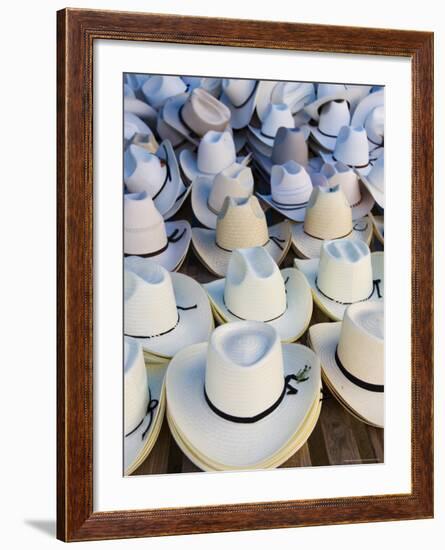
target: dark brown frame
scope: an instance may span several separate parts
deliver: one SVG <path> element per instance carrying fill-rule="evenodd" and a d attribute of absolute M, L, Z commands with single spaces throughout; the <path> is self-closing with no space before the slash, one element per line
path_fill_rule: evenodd
<path fill-rule="evenodd" d="M 189 17 L 149 14 L 66 9 L 57 13 L 58 125 L 58 378 L 57 432 L 58 436 L 57 537 L 66 541 L 119 538 L 292 527 L 296 526 L 427 518 L 433 515 L 433 33 L 424 32 Z M 93 176 L 92 153 L 93 108 L 92 99 L 93 69 L 93 42 L 98 39 L 180 43 L 408 57 L 412 63 L 412 368 L 412 492 L 404 494 L 184 508 L 109 512 L 93 512 L 93 226 Z"/>

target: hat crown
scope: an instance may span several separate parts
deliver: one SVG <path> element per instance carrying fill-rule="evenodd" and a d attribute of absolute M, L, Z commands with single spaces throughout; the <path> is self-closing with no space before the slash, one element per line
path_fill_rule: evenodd
<path fill-rule="evenodd" d="M 232 164 L 236 161 L 236 152 L 233 137 L 230 131 L 219 132 L 210 130 L 202 138 L 198 147 L 197 160 L 198 169 L 201 172 L 212 174 L 216 174 Z"/>
<path fill-rule="evenodd" d="M 378 188 L 382 193 L 384 190 L 384 155 L 381 155 L 376 161 L 373 166 L 367 177 L 371 184 Z"/>
<path fill-rule="evenodd" d="M 331 136 L 337 136 L 343 126 L 349 125 L 350 121 L 350 113 L 348 104 L 346 100 L 334 100 L 328 102 L 321 107 L 319 118 L 318 127 L 320 131 Z"/>
<path fill-rule="evenodd" d="M 384 385 L 384 310 L 382 302 L 371 302 L 367 301 L 350 305 L 346 310 L 341 327 L 340 337 L 337 350 L 338 356 L 343 366 L 354 376 L 367 383 L 380 385 Z"/>
<path fill-rule="evenodd" d="M 272 166 L 271 175 L 271 191 L 273 200 L 279 203 L 286 204 L 300 204 L 305 203 L 309 200 L 312 190 L 312 185 L 310 177 L 304 167 L 294 161 L 289 161 L 281 165 L 276 165 Z"/>
<path fill-rule="evenodd" d="M 236 107 L 240 105 L 246 101 L 252 93 L 257 83 L 257 80 L 243 79 L 222 79 L 222 89 L 224 93 L 228 98 L 232 104 Z"/>
<path fill-rule="evenodd" d="M 146 191 L 151 196 L 155 195 L 163 184 L 166 178 L 167 170 L 165 163 L 156 155 L 137 145 L 131 144 L 126 151 L 124 157 L 124 181 L 130 193 L 136 193 Z"/>
<path fill-rule="evenodd" d="M 274 142 L 271 159 L 273 164 L 283 164 L 288 161 L 292 160 L 300 164 L 306 165 L 308 161 L 307 133 L 300 128 L 292 128 L 280 127 L 277 132 Z"/>
<path fill-rule="evenodd" d="M 321 99 L 329 96 L 334 95 L 345 92 L 347 89 L 344 84 L 324 83 L 319 83 L 317 89 L 317 99 Z"/>
<path fill-rule="evenodd" d="M 364 126 L 368 136 L 368 139 L 372 141 L 375 145 L 380 145 L 383 143 L 384 131 L 384 109 L 383 105 L 379 105 L 373 109 L 366 118 Z"/>
<path fill-rule="evenodd" d="M 229 311 L 241 319 L 260 321 L 270 321 L 282 315 L 286 309 L 286 295 L 284 281 L 276 263 L 265 249 L 261 247 L 255 247 L 235 250 L 231 254 L 226 277 L 224 291 L 224 301 Z"/>
<path fill-rule="evenodd" d="M 138 193 L 124 194 L 124 253 L 129 254 L 146 254 L 155 252 L 161 249 L 167 245 L 167 237 L 164 219 L 156 208 L 152 199 L 145 191 Z"/>
<path fill-rule="evenodd" d="M 343 192 L 339 186 L 331 187 L 318 186 L 314 187 L 306 209 L 306 213 L 304 223 L 304 230 L 307 234 L 320 239 L 327 240 L 341 238 L 347 236 L 352 230 L 352 211 Z"/>
<path fill-rule="evenodd" d="M 352 303 L 367 299 L 373 291 L 373 279 L 371 255 L 368 245 L 362 241 L 351 239 L 342 239 L 334 241 L 326 241 L 322 244 L 317 280 L 317 286 L 325 295 L 333 300 L 343 303 Z"/>
<path fill-rule="evenodd" d="M 326 179 L 321 181 L 321 185 L 327 185 L 330 187 L 339 186 L 345 195 L 350 205 L 354 205 L 360 202 L 361 198 L 361 193 L 357 174 L 353 169 L 342 162 L 338 161 L 334 164 L 325 163 L 320 170 L 320 174 Z"/>
<path fill-rule="evenodd" d="M 270 103 L 266 111 L 262 124 L 261 132 L 268 137 L 275 137 L 280 127 L 294 128 L 295 124 L 289 107 L 283 103 Z"/>
<path fill-rule="evenodd" d="M 124 330 L 126 335 L 138 337 L 153 337 L 158 336 L 174 328 L 179 320 L 174 291 L 170 273 L 164 268 L 153 260 L 145 259 L 138 257 L 127 257 L 124 262 Z"/>
<path fill-rule="evenodd" d="M 229 110 L 226 106 L 207 91 L 201 88 L 195 88 L 188 96 L 182 108 L 182 117 L 188 126 L 196 133 L 201 136 L 210 130 L 217 131 L 223 131 L 225 127 L 228 123 L 231 115 Z"/>
<path fill-rule="evenodd" d="M 247 248 L 265 245 L 269 240 L 267 223 L 265 216 L 256 197 L 252 195 L 247 199 L 242 198 L 226 197 L 224 201 L 223 206 L 217 217 L 216 230 L 216 244 L 222 248 L 231 251 L 237 248 Z"/>
<path fill-rule="evenodd" d="M 273 89 L 271 98 L 274 103 L 284 103 L 289 106 L 292 113 L 294 113 L 302 109 L 307 104 L 311 102 L 315 99 L 315 91 L 312 83 L 302 82 L 280 82 Z"/>
<path fill-rule="evenodd" d="M 367 166 L 369 161 L 369 153 L 367 135 L 364 127 L 359 127 L 343 126 L 340 131 L 337 138 L 334 151 L 334 155 L 335 159 L 341 161 L 350 166 L 359 167 Z"/>
<path fill-rule="evenodd" d="M 223 170 L 216 175 L 209 194 L 208 204 L 213 211 L 217 213 L 222 209 L 225 198 L 228 196 L 239 198 L 249 198 L 253 192 L 254 183 L 252 170 L 248 167 L 236 162 Z"/>
<path fill-rule="evenodd" d="M 205 376 L 205 388 L 207 396 L 214 406 L 224 413 L 233 416 L 248 418 L 263 413 L 279 399 L 284 389 L 284 379 L 283 362 L 281 346 L 277 332 L 272 326 L 254 321 L 242 321 L 222 325 L 215 329 L 211 335 L 207 353 L 207 364 Z"/>
<path fill-rule="evenodd" d="M 142 349 L 139 343 L 128 338 L 124 338 L 124 433 L 127 434 L 136 428 L 145 415 L 147 409 L 149 397 L 148 393 L 147 374 Z"/>
<path fill-rule="evenodd" d="M 161 107 L 169 97 L 182 93 L 186 91 L 186 86 L 183 80 L 177 76 L 162 76 L 156 75 L 151 77 L 142 85 L 142 91 L 148 103 L 157 109 Z"/>

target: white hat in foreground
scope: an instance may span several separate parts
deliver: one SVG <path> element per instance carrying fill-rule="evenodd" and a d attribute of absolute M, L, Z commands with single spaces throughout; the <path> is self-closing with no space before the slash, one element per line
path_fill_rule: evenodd
<path fill-rule="evenodd" d="M 206 341 L 213 327 L 213 321 L 208 297 L 202 287 L 193 279 L 183 274 L 170 273 L 156 262 L 136 257 L 125 258 L 124 267 L 124 334 L 137 340 L 147 352 L 165 357 L 171 357 L 184 346 Z"/>
<path fill-rule="evenodd" d="M 334 150 L 336 141 L 341 128 L 344 126 L 348 126 L 350 122 L 350 117 L 349 106 L 346 100 L 336 100 L 326 103 L 321 109 L 317 127 L 311 124 L 310 128 L 312 136 L 324 149 L 332 151 Z"/>
<path fill-rule="evenodd" d="M 233 129 L 240 129 L 246 127 L 249 123 L 252 117 L 255 105 L 259 82 L 257 80 L 235 79 L 222 79 L 222 92 L 220 100 L 227 106 L 231 114 L 230 122 Z"/>
<path fill-rule="evenodd" d="M 250 132 L 261 142 L 272 148 L 275 137 L 280 127 L 295 128 L 295 123 L 292 114 L 289 108 L 286 104 L 275 104 L 271 103 L 268 108 L 263 118 L 261 128 L 254 127 L 249 125 Z"/>
<path fill-rule="evenodd" d="M 251 321 L 241 321 L 220 326 L 212 334 L 209 342 L 184 349 L 175 356 L 169 366 L 166 378 L 167 402 L 170 416 L 181 435 L 206 461 L 219 464 L 226 469 L 249 469 L 258 468 L 272 457 L 290 445 L 304 425 L 307 416 L 320 392 L 320 366 L 318 358 L 309 348 L 295 344 L 281 344 L 276 330 L 267 324 Z"/>
<path fill-rule="evenodd" d="M 349 239 L 359 239 L 369 245 L 372 235 L 372 226 L 369 219 L 365 217 L 353 222 L 352 217 L 352 211 L 344 194 L 340 187 L 326 187 L 314 187 L 307 207 L 304 223 L 297 223 L 292 226 L 292 245 L 299 256 L 305 258 L 319 258 L 322 244 L 324 240 Z"/>
<path fill-rule="evenodd" d="M 254 195 L 247 199 L 240 198 L 226 197 L 222 209 L 218 215 L 217 220 L 216 230 L 193 227 L 192 232 L 192 241 L 193 247 L 198 257 L 207 268 L 216 275 L 222 277 L 226 274 L 232 251 L 236 249 L 262 246 L 267 250 L 277 264 L 283 260 L 290 246 L 290 229 L 287 221 L 268 227 L 264 213 L 259 204 L 258 200 Z"/>
<path fill-rule="evenodd" d="M 341 320 L 348 305 L 358 302 L 382 300 L 384 295 L 384 257 L 383 252 L 375 252 L 371 253 L 367 244 L 359 240 L 323 241 L 320 259 L 294 260 L 296 266 L 306 277 L 311 288 L 315 302 L 324 313 L 335 321 Z"/>
<path fill-rule="evenodd" d="M 309 332 L 311 345 L 320 360 L 324 374 L 335 391 L 355 413 L 366 421 L 376 426 L 383 427 L 384 423 L 384 310 L 382 301 L 376 302 L 367 302 L 355 303 L 347 308 L 342 322 L 317 324 L 310 327 Z"/>
<path fill-rule="evenodd" d="M 248 198 L 252 195 L 254 186 L 254 181 L 251 169 L 244 164 L 236 162 L 223 170 L 213 178 L 200 176 L 193 182 L 191 199 L 193 212 L 199 221 L 205 226 L 212 229 L 216 229 L 217 217 L 223 206 L 225 198 L 228 196 L 239 198 Z"/>
<path fill-rule="evenodd" d="M 264 248 L 259 247 L 234 250 L 231 256 L 226 278 L 207 283 L 203 286 L 208 293 L 213 307 L 224 322 L 232 322 L 240 320 L 252 320 L 266 322 L 275 328 L 282 342 L 291 342 L 297 340 L 306 330 L 312 316 L 312 300 L 310 288 L 305 279 L 297 270 L 290 268 L 280 271 L 277 265 Z"/>
<path fill-rule="evenodd" d="M 160 432 L 165 410 L 165 393 L 163 384 L 167 365 L 154 365 L 146 366 L 140 344 L 133 340 L 124 337 L 124 474 L 129 475 L 140 466 L 150 453 Z"/>
<path fill-rule="evenodd" d="M 258 194 L 267 204 L 291 220 L 300 222 L 304 220 L 307 204 L 311 195 L 313 187 L 310 177 L 303 166 L 293 161 L 289 161 L 281 165 L 273 165 L 271 173 L 271 195 L 265 195 Z"/>
<path fill-rule="evenodd" d="M 382 154 L 375 162 L 370 171 L 367 175 L 360 175 L 361 180 L 377 203 L 384 209 L 385 204 L 384 195 L 384 155 Z"/>
<path fill-rule="evenodd" d="M 150 196 L 145 192 L 124 195 L 124 255 L 129 256 L 140 256 L 144 258 L 151 258 L 170 271 L 178 269 L 184 260 L 191 241 L 191 227 L 187 221 L 180 221 L 165 222 L 162 216 L 156 208 Z"/>

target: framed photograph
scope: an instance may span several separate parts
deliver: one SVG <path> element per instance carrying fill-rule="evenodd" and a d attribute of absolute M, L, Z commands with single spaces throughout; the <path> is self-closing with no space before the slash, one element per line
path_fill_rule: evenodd
<path fill-rule="evenodd" d="M 58 508 L 57 533 L 65 541 L 138 537 L 433 517 L 433 33 L 421 32 L 67 9 L 58 12 Z"/>

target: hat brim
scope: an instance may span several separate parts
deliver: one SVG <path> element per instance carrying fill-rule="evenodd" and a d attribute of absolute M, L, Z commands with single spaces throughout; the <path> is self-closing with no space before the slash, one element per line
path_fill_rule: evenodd
<path fill-rule="evenodd" d="M 218 172 L 212 173 L 208 173 L 202 172 L 198 169 L 197 158 L 197 150 L 184 149 L 180 152 L 179 157 L 179 162 L 182 170 L 188 180 L 193 183 L 194 180 L 199 176 L 205 177 L 209 177 L 213 178 Z M 245 157 L 239 157 L 235 160 L 242 163 Z"/>
<path fill-rule="evenodd" d="M 376 426 L 380 427 L 384 427 L 384 393 L 375 392 L 364 389 L 356 385 L 343 375 L 335 360 L 335 353 L 339 340 L 341 328 L 341 322 L 335 323 L 323 323 L 311 326 L 309 330 L 310 345 L 320 359 L 323 372 L 329 383 L 335 391 L 348 405 L 355 413 L 366 421 Z"/>
<path fill-rule="evenodd" d="M 124 475 L 128 476 L 132 473 L 143 463 L 150 453 L 154 446 L 160 432 L 164 416 L 166 403 L 164 381 L 167 368 L 167 364 L 146 364 L 148 376 L 148 386 L 150 398 L 158 401 L 158 404 L 153 413 L 148 413 L 144 418 L 141 425 L 133 432 L 124 439 Z"/>
<path fill-rule="evenodd" d="M 154 356 L 170 358 L 183 348 L 190 345 L 207 341 L 214 326 L 211 307 L 206 293 L 200 284 L 190 277 L 179 273 L 170 273 L 178 312 L 178 322 L 174 328 L 166 333 L 148 338 L 133 338 L 140 343 L 144 351 Z M 146 312 L 143 314 L 151 314 Z"/>
<path fill-rule="evenodd" d="M 181 182 L 178 195 L 173 205 L 169 210 L 169 211 L 164 214 L 164 219 L 167 220 L 174 216 L 179 210 L 182 206 L 189 195 L 192 189 L 192 184 L 184 185 L 182 178 Z"/>
<path fill-rule="evenodd" d="M 222 249 L 216 245 L 216 231 L 212 229 L 207 229 L 195 227 L 192 230 L 192 244 L 195 252 L 200 260 L 210 272 L 219 277 L 224 277 L 227 271 L 228 264 L 231 256 L 231 251 L 227 251 Z M 284 221 L 269 227 L 269 239 L 264 246 L 276 263 L 279 265 L 288 252 L 291 240 L 291 234 L 288 222 Z"/>
<path fill-rule="evenodd" d="M 285 313 L 278 318 L 267 323 L 276 329 L 282 342 L 289 343 L 293 342 L 299 339 L 306 330 L 309 324 L 312 315 L 313 305 L 311 291 L 309 286 L 303 274 L 293 268 L 285 268 L 280 272 L 285 282 L 286 291 L 287 307 Z M 224 298 L 225 279 L 220 279 L 203 285 L 209 296 L 212 307 L 218 313 L 218 318 L 225 322 L 235 322 L 241 319 L 227 309 Z M 261 300 L 261 296 L 258 296 L 258 300 Z"/>
<path fill-rule="evenodd" d="M 375 235 L 382 245 L 384 245 L 384 216 L 377 215 L 373 215 L 372 212 L 369 216 L 372 222 Z"/>
<path fill-rule="evenodd" d="M 334 150 L 337 138 L 337 136 L 328 136 L 321 132 L 318 127 L 312 126 L 311 125 L 310 130 L 312 137 L 324 150 L 332 152 Z"/>
<path fill-rule="evenodd" d="M 165 220 L 170 209 L 173 207 L 183 185 L 176 156 L 170 141 L 165 139 L 160 145 L 156 154 L 160 159 L 166 163 L 170 173 L 170 180 L 161 191 L 157 197 L 153 201 L 158 211 L 162 214 Z"/>
<path fill-rule="evenodd" d="M 223 91 L 219 100 L 230 109 L 231 115 L 230 123 L 233 129 L 237 130 L 246 127 L 249 123 L 252 117 L 255 107 L 257 94 L 258 94 L 259 83 L 256 83 L 254 92 L 246 104 L 239 108 L 233 105 L 231 101 L 228 97 Z"/>
<path fill-rule="evenodd" d="M 270 146 L 257 139 L 255 135 L 247 129 L 247 140 L 248 146 L 251 152 L 255 155 L 257 152 L 269 158 L 271 158 L 273 148 Z"/>
<path fill-rule="evenodd" d="M 256 99 L 256 110 L 258 117 L 261 121 L 263 120 L 267 110 L 268 106 L 271 102 L 271 98 L 273 90 L 278 81 L 261 80 L 258 85 L 258 91 Z"/>
<path fill-rule="evenodd" d="M 200 137 L 194 134 L 185 126 L 180 117 L 180 111 L 189 96 L 189 93 L 183 93 L 170 98 L 165 104 L 163 110 L 163 118 L 165 123 L 167 124 L 179 133 L 185 138 L 195 145 L 198 145 Z"/>
<path fill-rule="evenodd" d="M 365 175 L 360 175 L 359 177 L 366 188 L 373 198 L 378 204 L 380 206 L 384 209 L 384 193 L 373 184 L 369 180 Z"/>
<path fill-rule="evenodd" d="M 268 147 L 271 148 L 273 147 L 275 136 L 271 137 L 265 136 L 267 135 L 262 134 L 261 129 L 250 125 L 248 127 L 249 132 L 259 141 Z"/>
<path fill-rule="evenodd" d="M 208 200 L 214 179 L 210 177 L 199 177 L 193 182 L 193 186 L 191 198 L 192 210 L 199 222 L 208 228 L 216 229 L 217 215 L 209 209 Z"/>
<path fill-rule="evenodd" d="M 340 100 L 349 100 L 351 97 L 351 92 L 345 86 L 345 90 L 338 90 L 336 93 L 325 96 L 305 106 L 304 109 L 313 120 L 318 121 L 319 119 L 319 111 L 322 106 L 331 101 Z"/>
<path fill-rule="evenodd" d="M 378 91 L 367 95 L 359 102 L 353 114 L 351 121 L 351 126 L 355 127 L 364 126 L 366 119 L 373 109 L 379 106 L 384 106 L 384 91 Z"/>
<path fill-rule="evenodd" d="M 296 223 L 292 225 L 292 246 L 299 257 L 306 259 L 319 258 L 323 239 L 319 239 L 311 236 L 304 232 L 304 223 Z M 372 237 L 372 223 L 368 216 L 367 216 L 355 221 L 353 225 L 353 229 L 350 234 L 341 238 L 346 239 L 356 239 L 364 241 L 369 245 Z"/>
<path fill-rule="evenodd" d="M 307 365 L 310 367 L 307 380 L 293 385 L 299 389 L 296 394 L 286 395 L 281 403 L 271 414 L 254 423 L 239 423 L 226 420 L 214 413 L 207 404 L 204 394 L 204 387 L 207 351 L 208 343 L 203 343 L 183 350 L 174 357 L 169 366 L 166 378 L 166 388 L 169 413 L 178 430 L 194 449 L 213 462 L 224 465 L 229 469 L 250 469 L 272 457 L 289 444 L 294 436 L 303 426 L 308 413 L 320 391 L 320 363 L 316 355 L 307 347 L 297 344 L 282 344 L 284 375 L 296 374 Z"/>
<path fill-rule="evenodd" d="M 365 185 L 362 185 L 359 180 L 360 189 L 360 193 L 361 197 L 358 203 L 351 205 L 352 217 L 353 221 L 358 220 L 368 215 L 372 209 L 375 203 L 374 198 Z"/>
<path fill-rule="evenodd" d="M 258 197 L 268 205 L 281 214 L 285 217 L 295 222 L 300 222 L 304 221 L 306 210 L 306 206 L 301 206 L 293 208 L 289 207 L 286 208 L 280 207 L 273 201 L 272 195 L 263 195 L 259 193 L 256 193 Z M 307 205 L 307 202 L 303 204 Z"/>
<path fill-rule="evenodd" d="M 362 167 L 351 166 L 349 165 L 355 172 L 361 176 L 362 175 L 367 175 L 370 171 L 371 170 L 373 165 L 371 159 L 366 166 Z M 331 153 L 327 153 L 320 151 L 319 154 L 322 158 L 325 163 L 330 164 L 334 164 L 338 161 L 333 158 L 333 154 Z"/>
<path fill-rule="evenodd" d="M 349 304 L 343 304 L 330 299 L 318 289 L 316 283 L 319 267 L 319 259 L 306 259 L 308 260 L 294 259 L 295 266 L 305 277 L 311 289 L 314 300 L 321 311 L 331 319 L 335 321 L 342 321 L 344 313 Z M 380 299 L 377 292 L 373 292 L 367 301 L 377 301 L 384 298 L 384 256 L 383 252 L 372 252 L 371 257 L 373 280 L 380 280 L 379 290 L 382 297 Z"/>

